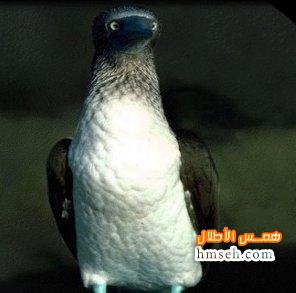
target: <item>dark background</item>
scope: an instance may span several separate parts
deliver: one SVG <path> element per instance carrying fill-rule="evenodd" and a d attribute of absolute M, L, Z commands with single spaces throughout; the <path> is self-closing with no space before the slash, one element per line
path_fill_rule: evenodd
<path fill-rule="evenodd" d="M 209 144 L 219 172 L 221 185 L 220 191 L 221 226 L 226 225 L 241 232 L 282 231 L 283 243 L 274 246 L 276 261 L 272 263 L 223 263 L 213 265 L 206 280 L 197 287 L 199 291 L 216 291 L 225 288 L 230 292 L 245 291 L 252 289 L 285 291 L 295 289 L 296 227 L 296 166 L 296 25 L 269 3 L 241 2 L 162 2 L 154 1 L 152 5 L 141 1 L 140 5 L 152 9 L 162 22 L 162 34 L 155 51 L 158 72 L 165 105 L 172 124 L 200 132 Z M 0 8 L 0 195 L 0 292 L 83 292 L 76 265 L 60 237 L 50 211 L 46 193 L 45 164 L 47 155 L 52 145 L 61 138 L 72 135 L 77 123 L 79 108 L 85 96 L 93 50 L 90 29 L 93 18 L 104 9 L 115 6 L 118 2 L 98 1 L 94 2 L 52 3 L 1 3 Z"/>

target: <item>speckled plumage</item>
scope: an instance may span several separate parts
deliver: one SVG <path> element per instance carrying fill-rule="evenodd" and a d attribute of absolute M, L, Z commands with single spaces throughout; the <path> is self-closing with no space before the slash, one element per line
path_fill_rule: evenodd
<path fill-rule="evenodd" d="M 194 231 L 188 215 L 184 198 L 184 189 L 179 177 L 180 155 L 177 140 L 170 129 L 163 113 L 156 74 L 151 53 L 145 53 L 145 58 L 132 59 L 125 65 L 126 60 L 116 64 L 111 64 L 104 58 L 98 60 L 91 89 L 84 106 L 78 128 L 70 148 L 69 161 L 74 177 L 74 206 L 76 219 L 78 258 L 84 282 L 86 286 L 105 280 L 107 284 L 152 289 L 150 288 L 168 287 L 175 284 L 193 287 L 201 277 L 201 265 L 194 261 Z M 112 75 L 117 76 L 113 80 Z"/>

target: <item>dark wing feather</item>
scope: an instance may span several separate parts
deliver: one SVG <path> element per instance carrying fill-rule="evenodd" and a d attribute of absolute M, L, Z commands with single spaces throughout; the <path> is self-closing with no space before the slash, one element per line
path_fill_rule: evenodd
<path fill-rule="evenodd" d="M 69 147 L 72 139 L 62 139 L 54 145 L 48 157 L 47 164 L 48 195 L 51 208 L 58 226 L 60 232 L 65 242 L 75 258 L 77 257 L 76 246 L 76 238 L 74 216 L 72 186 L 73 181 L 72 177 L 72 173 L 68 165 L 68 160 L 67 156 Z"/>
<path fill-rule="evenodd" d="M 184 131 L 177 131 L 176 133 L 181 154 L 181 163 L 180 175 L 185 191 L 190 191 L 190 198 L 185 198 L 189 215 L 193 226 L 198 234 L 204 229 L 218 229 L 218 175 L 212 158 L 207 148 L 202 140 L 196 135 L 190 132 Z M 203 249 L 211 248 L 212 245 L 206 244 Z M 204 270 L 207 268 L 206 262 L 202 262 Z"/>
<path fill-rule="evenodd" d="M 217 229 L 218 219 L 218 215 L 217 211 L 218 205 L 218 175 L 212 158 L 207 148 L 202 140 L 196 135 L 194 133 L 182 130 L 177 132 L 177 137 L 181 154 L 181 159 L 182 163 L 180 171 L 180 175 L 185 191 L 189 191 L 191 194 L 190 204 L 192 204 L 193 210 L 188 209 L 192 223 L 198 233 L 203 229 Z"/>

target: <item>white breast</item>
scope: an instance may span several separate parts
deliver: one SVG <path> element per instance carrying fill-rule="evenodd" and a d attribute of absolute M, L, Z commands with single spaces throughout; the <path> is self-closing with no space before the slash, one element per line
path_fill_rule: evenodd
<path fill-rule="evenodd" d="M 83 280 L 86 286 L 103 281 L 113 285 L 147 288 L 167 287 L 174 284 L 192 286 L 198 282 L 201 277 L 201 264 L 194 261 L 194 232 L 186 209 L 183 186 L 179 178 L 180 154 L 177 141 L 166 123 L 153 109 L 133 95 L 127 95 L 98 105 L 96 111 L 86 111 L 71 145 L 69 156 L 69 161 L 74 177 L 74 201 L 77 235 L 78 258 Z"/>

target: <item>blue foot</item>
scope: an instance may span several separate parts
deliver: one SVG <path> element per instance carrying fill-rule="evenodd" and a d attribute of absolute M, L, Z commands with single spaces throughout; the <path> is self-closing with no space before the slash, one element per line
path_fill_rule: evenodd
<path fill-rule="evenodd" d="M 183 286 L 175 285 L 177 286 L 172 286 L 171 289 L 171 293 L 181 293 L 184 289 L 184 287 Z"/>
<path fill-rule="evenodd" d="M 94 293 L 106 293 L 106 286 L 107 288 L 106 284 L 101 284 L 97 285 L 93 285 L 92 288 Z"/>

